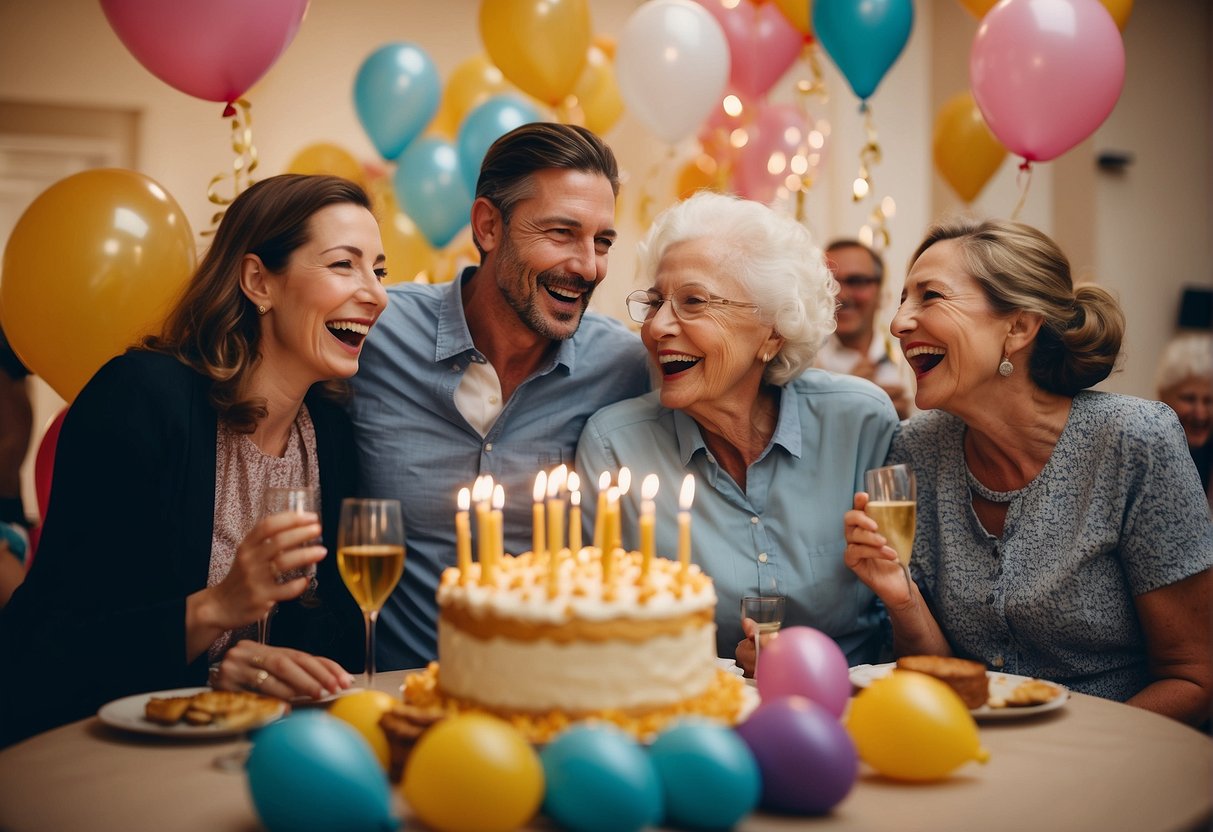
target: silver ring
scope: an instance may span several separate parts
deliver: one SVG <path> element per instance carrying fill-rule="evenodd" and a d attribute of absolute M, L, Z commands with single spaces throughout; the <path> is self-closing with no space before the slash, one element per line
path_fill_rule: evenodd
<path fill-rule="evenodd" d="M 258 673 L 252 686 L 254 690 L 260 690 L 262 686 L 269 677 L 270 675 L 267 670 L 262 669 Z"/>

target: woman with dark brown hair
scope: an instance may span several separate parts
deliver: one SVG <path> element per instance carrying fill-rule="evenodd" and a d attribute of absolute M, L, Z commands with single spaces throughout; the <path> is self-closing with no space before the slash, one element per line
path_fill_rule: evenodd
<path fill-rule="evenodd" d="M 252 185 L 229 206 L 208 252 L 158 335 L 104 365 L 74 401 L 62 426 L 47 516 L 36 563 L 0 619 L 0 656 L 9 681 L 0 693 L 0 739 L 7 741 L 86 715 L 108 700 L 137 692 L 205 684 L 226 689 L 245 688 L 284 698 L 325 696 L 353 683 L 343 666 L 356 669 L 362 661 L 361 615 L 337 573 L 333 552 L 340 500 L 354 491 L 357 476 L 351 430 L 332 383 L 356 373 L 363 341 L 386 305 L 383 246 L 367 195 L 356 185 L 336 177 L 283 175 Z M 260 517 L 261 494 L 270 486 L 313 486 L 320 492 L 320 513 L 281 513 Z M 279 605 L 269 645 L 247 640 L 274 605 Z"/>

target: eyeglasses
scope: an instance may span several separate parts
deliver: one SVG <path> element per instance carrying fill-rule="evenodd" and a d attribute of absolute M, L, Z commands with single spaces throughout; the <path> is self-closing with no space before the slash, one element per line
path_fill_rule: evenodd
<path fill-rule="evenodd" d="M 841 276 L 835 276 L 836 281 L 841 285 L 851 290 L 861 290 L 875 287 L 881 283 L 881 277 L 865 275 L 845 275 Z"/>
<path fill-rule="evenodd" d="M 674 315 L 683 322 L 690 321 L 700 317 L 712 306 L 732 307 L 757 311 L 760 307 L 756 304 L 726 299 L 709 293 L 705 287 L 695 284 L 685 284 L 669 295 L 663 295 L 652 290 L 635 290 L 626 297 L 626 303 L 629 316 L 637 323 L 644 323 L 652 319 L 667 300 L 671 302 Z"/>

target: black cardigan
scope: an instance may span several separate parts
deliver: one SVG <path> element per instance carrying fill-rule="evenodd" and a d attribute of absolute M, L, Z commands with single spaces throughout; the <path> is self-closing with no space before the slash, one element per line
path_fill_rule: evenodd
<path fill-rule="evenodd" d="M 214 516 L 217 415 L 207 396 L 211 381 L 168 355 L 134 349 L 103 366 L 70 406 L 57 446 L 50 501 L 33 567 L 0 616 L 0 745 L 90 714 L 107 701 L 133 693 L 206 684 L 207 655 L 185 662 L 185 597 L 207 585 Z M 306 400 L 315 427 L 321 487 L 323 539 L 330 552 L 317 568 L 319 605 L 305 608 L 297 601 L 282 604 L 271 629 L 272 642 L 331 657 L 352 672 L 363 668 L 362 616 L 336 569 L 336 536 L 341 498 L 352 495 L 357 484 L 356 456 L 349 421 L 340 407 L 311 393 Z"/>

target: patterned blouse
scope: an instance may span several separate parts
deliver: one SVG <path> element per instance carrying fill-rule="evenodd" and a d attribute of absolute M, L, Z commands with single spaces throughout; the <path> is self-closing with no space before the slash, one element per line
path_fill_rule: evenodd
<path fill-rule="evenodd" d="M 1015 492 L 994 493 L 978 483 L 968 470 L 963 449 L 965 425 L 959 418 L 940 411 L 927 412 L 903 424 L 891 447 L 889 463 L 908 462 L 917 472 L 919 509 L 912 564 L 914 576 L 954 652 L 1005 672 L 1055 680 L 1081 692 L 1124 701 L 1150 683 L 1145 639 L 1133 598 L 1193 575 L 1213 565 L 1213 523 L 1178 420 L 1166 405 L 1125 396 L 1087 391 L 1078 394 L 1051 458 L 1034 480 Z M 974 490 L 988 499 L 1009 504 L 1002 535 L 996 538 L 982 527 L 971 505 Z"/>
<path fill-rule="evenodd" d="M 233 433 L 221 420 L 217 434 L 215 503 L 211 561 L 207 587 L 218 585 L 230 571 L 237 547 L 260 517 L 263 494 L 268 487 L 313 486 L 319 489 L 319 474 L 314 426 L 306 406 L 302 405 L 288 438 L 288 445 L 282 458 L 264 454 L 248 435 Z M 257 626 L 255 621 L 248 626 L 222 634 L 209 648 L 209 660 L 218 661 L 230 645 L 243 638 L 257 638 Z"/>

